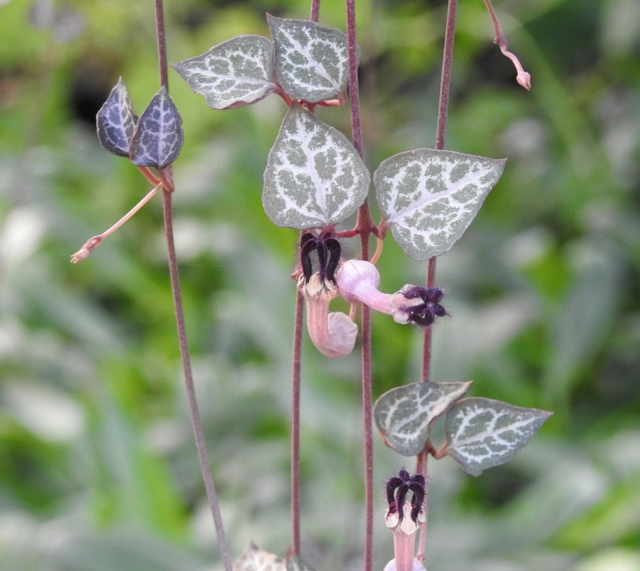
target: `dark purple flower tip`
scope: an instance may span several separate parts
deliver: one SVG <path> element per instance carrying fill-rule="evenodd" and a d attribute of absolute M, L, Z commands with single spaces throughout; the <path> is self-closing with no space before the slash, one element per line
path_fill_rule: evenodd
<path fill-rule="evenodd" d="M 307 232 L 301 236 L 300 243 L 300 264 L 307 284 L 314 272 L 314 265 L 311 258 L 311 253 L 316 252 L 317 256 L 317 262 L 315 265 L 321 282 L 327 281 L 335 284 L 335 274 L 341 255 L 341 244 L 334 238 L 332 238 L 330 233 L 323 233 L 317 236 L 313 233 Z"/>
<path fill-rule="evenodd" d="M 409 321 L 425 327 L 432 325 L 437 317 L 442 317 L 448 314 L 440 302 L 444 296 L 444 290 L 437 288 L 425 288 L 418 286 L 406 286 L 400 292 L 407 300 L 420 300 L 422 303 L 402 308 L 402 311 L 406 313 Z"/>
<path fill-rule="evenodd" d="M 404 515 L 404 507 L 407 495 L 411 491 L 412 493 L 410 517 L 414 523 L 418 524 L 418 516 L 421 512 L 424 501 L 426 484 L 424 476 L 420 474 L 415 474 L 412 476 L 404 469 L 399 472 L 397 477 L 393 477 L 389 479 L 386 485 L 386 492 L 389 514 L 398 513 L 399 521 L 402 522 Z"/>

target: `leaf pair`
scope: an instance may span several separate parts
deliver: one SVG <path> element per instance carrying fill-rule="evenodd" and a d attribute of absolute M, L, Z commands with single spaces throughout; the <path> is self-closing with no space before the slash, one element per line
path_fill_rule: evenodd
<path fill-rule="evenodd" d="M 511 461 L 525 446 L 550 415 L 550 412 L 529 408 L 516 407 L 500 401 L 484 398 L 461 398 L 469 389 L 472 383 L 443 383 L 421 382 L 392 389 L 380 397 L 374 407 L 374 420 L 386 444 L 402 455 L 411 456 L 419 454 L 425 447 L 429 439 L 432 425 L 441 415 L 446 415 L 445 427 L 446 443 L 442 455 L 449 455 L 470 475 L 479 476 L 485 469 Z"/>
<path fill-rule="evenodd" d="M 348 75 L 347 43 L 345 34 L 339 30 L 322 26 L 308 20 L 284 19 L 267 16 L 273 41 L 261 36 L 253 35 L 239 36 L 215 46 L 203 54 L 172 65 L 194 92 L 204 96 L 208 106 L 218 110 L 229 109 L 258 102 L 270 94 L 281 90 L 292 99 L 313 103 L 344 97 L 346 90 Z"/>
<path fill-rule="evenodd" d="M 460 238 L 479 210 L 489 192 L 501 176 L 505 161 L 446 151 L 420 149 L 396 155 L 382 162 L 373 177 L 377 200 L 384 219 L 383 228 L 390 227 L 397 242 L 410 257 L 417 260 L 425 260 L 444 253 Z M 276 225 L 303 230 L 334 225 L 342 221 L 355 211 L 367 197 L 370 177 L 362 160 L 348 140 L 339 132 L 323 123 L 312 114 L 294 105 L 284 119 L 277 139 L 269 155 L 265 172 L 263 202 L 266 213 Z"/>
<path fill-rule="evenodd" d="M 164 85 L 153 98 L 140 117 L 136 116 L 123 80 L 121 77 L 97 115 L 97 132 L 100 143 L 108 151 L 119 156 L 128 157 L 134 165 L 162 169 L 175 161 L 179 154 L 184 140 L 181 117 Z"/>

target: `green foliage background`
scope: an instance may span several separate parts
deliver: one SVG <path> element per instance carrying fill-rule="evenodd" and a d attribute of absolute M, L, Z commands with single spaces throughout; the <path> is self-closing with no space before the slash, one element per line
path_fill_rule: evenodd
<path fill-rule="evenodd" d="M 506 0 L 496 4 L 507 38 L 534 80 L 530 94 L 517 86 L 511 65 L 493 44 L 491 23 L 481 0 L 460 0 L 447 149 L 509 159 L 505 174 L 462 241 L 438 261 L 438 284 L 446 288 L 449 317 L 436 325 L 433 381 L 476 381 L 471 393 L 556 413 L 517 460 L 471 479 L 447 459 L 431 463 L 427 569 L 431 571 L 640 571 L 640 190 L 640 1 L 634 0 Z M 95 137 L 94 114 L 121 75 L 139 113 L 158 88 L 152 2 L 70 0 L 56 3 L 78 11 L 85 29 L 71 42 L 27 23 L 31 0 L 3 0 L 0 4 L 0 564 L 2 571 L 182 571 L 220 568 L 185 406 L 163 240 L 160 200 L 154 200 L 80 265 L 68 264 L 69 257 L 90 237 L 106 229 L 150 189 L 134 166 L 101 150 Z M 175 217 L 188 327 L 201 408 L 233 557 L 252 539 L 269 551 L 284 554 L 289 544 L 288 429 L 295 232 L 273 227 L 260 208 L 261 174 L 285 108 L 276 97 L 246 108 L 214 113 L 171 71 L 171 92 L 184 120 L 186 143 L 176 167 Z M 303 402 L 303 555 L 321 570 L 362 568 L 363 499 L 358 356 L 329 362 L 305 340 Z M 375 0 L 358 4 L 366 160 L 371 169 L 395 152 L 434 145 L 445 1 Z M 307 18 L 309 3 L 298 0 L 166 0 L 169 60 L 189 58 L 236 34 L 269 34 L 263 14 Z M 374 397 L 395 385 L 419 380 L 419 331 L 374 317 Z M 377 570 L 392 557 L 391 538 L 383 523 L 382 483 L 395 471 L 413 466 L 376 440 L 376 481 L 381 485 L 375 527 Z M 409 262 L 389 237 L 380 265 L 385 291 L 424 281 L 425 265 Z M 322 2 L 321 24 L 344 28 L 344 6 L 336 0 Z M 319 110 L 320 118 L 349 133 L 348 109 Z"/>

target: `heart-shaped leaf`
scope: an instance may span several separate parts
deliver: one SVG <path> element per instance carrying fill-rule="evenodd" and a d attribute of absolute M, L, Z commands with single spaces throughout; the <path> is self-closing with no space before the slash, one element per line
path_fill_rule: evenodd
<path fill-rule="evenodd" d="M 233 567 L 234 571 L 286 571 L 287 567 L 284 559 L 272 553 L 266 551 L 259 548 L 255 543 L 251 542 L 245 549 L 239 557 L 234 563 Z"/>
<path fill-rule="evenodd" d="M 448 412 L 446 418 L 447 452 L 469 475 L 478 476 L 485 469 L 511 461 L 525 446 L 552 413 L 537 409 L 516 407 L 503 402 L 485 398 L 468 398 L 455 403 Z"/>
<path fill-rule="evenodd" d="M 449 151 L 439 151 L 431 149 L 418 149 L 398 154 L 382 162 L 374 174 L 374 183 L 380 211 L 391 228 L 394 237 L 405 253 L 415 260 L 423 261 L 446 252 L 459 239 L 475 217 L 490 190 L 498 181 L 504 169 L 505 159 L 493 159 Z"/>
<path fill-rule="evenodd" d="M 132 163 L 138 166 L 152 166 L 158 168 L 163 168 L 175 161 L 179 154 L 183 143 L 182 119 L 169 94 L 167 89 L 164 85 L 153 98 L 140 117 L 135 131 L 130 143 L 130 155 Z"/>
<path fill-rule="evenodd" d="M 275 46 L 275 71 L 278 81 L 286 93 L 295 99 L 314 102 L 338 98 L 341 94 L 345 93 L 348 80 L 348 56 L 346 35 L 338 29 L 325 27 L 309 20 L 281 19 L 268 15 L 268 21 Z"/>
<path fill-rule="evenodd" d="M 342 133 L 320 121 L 316 116 L 297 105 L 293 105 L 285 116 L 278 136 L 269 154 L 264 177 L 263 206 L 270 219 L 278 226 L 297 229 L 323 228 L 340 222 L 353 213 L 366 199 L 370 183 L 370 175 L 358 153 Z"/>
<path fill-rule="evenodd" d="M 228 109 L 251 104 L 261 100 L 278 89 L 272 77 L 273 42 L 261 36 L 253 35 L 242 35 L 219 44 L 203 54 L 171 65 L 173 66 L 194 92 L 204 96 L 209 107 L 219 110 Z"/>
<path fill-rule="evenodd" d="M 428 439 L 432 423 L 440 416 L 448 410 L 451 405 L 468 391 L 472 383 L 445 383 L 419 382 L 394 388 L 383 394 L 376 402 L 373 409 L 375 422 L 386 444 L 400 454 L 407 456 L 414 456 L 422 451 Z"/>
<path fill-rule="evenodd" d="M 100 144 L 108 151 L 119 156 L 129 157 L 129 145 L 137 124 L 138 118 L 134 111 L 126 88 L 121 77 L 97 114 L 97 133 Z"/>

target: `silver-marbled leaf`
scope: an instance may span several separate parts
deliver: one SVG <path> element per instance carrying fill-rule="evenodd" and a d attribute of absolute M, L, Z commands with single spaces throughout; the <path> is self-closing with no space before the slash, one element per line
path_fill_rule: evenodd
<path fill-rule="evenodd" d="M 525 446 L 552 413 L 532 408 L 522 408 L 491 399 L 474 397 L 463 399 L 453 405 L 447 413 L 446 418 L 447 453 L 470 475 L 479 476 L 485 469 L 511 461 Z"/>
<path fill-rule="evenodd" d="M 152 166 L 158 168 L 163 168 L 175 161 L 179 154 L 184 140 L 181 117 L 164 85 L 153 98 L 140 117 L 135 131 L 130 143 L 130 155 L 132 163 L 138 166 Z"/>
<path fill-rule="evenodd" d="M 315 571 L 315 569 L 303 561 L 301 559 L 299 556 L 290 551 L 288 551 L 286 559 L 286 571 Z"/>
<path fill-rule="evenodd" d="M 436 419 L 446 412 L 451 405 L 469 390 L 472 382 L 448 383 L 420 382 L 394 388 L 383 394 L 376 402 L 373 409 L 375 422 L 386 444 L 400 454 L 407 456 L 414 456 L 422 451 L 429 437 L 431 426 Z"/>
<path fill-rule="evenodd" d="M 318 102 L 337 98 L 346 92 L 348 80 L 348 55 L 346 34 L 338 29 L 325 27 L 309 20 L 284 19 L 268 16 L 268 21 L 275 46 L 275 71 L 278 81 L 286 93 L 295 99 L 311 102 Z"/>
<path fill-rule="evenodd" d="M 405 253 L 415 260 L 423 261 L 446 252 L 462 235 L 478 212 L 489 192 L 498 181 L 504 169 L 505 159 L 494 159 L 448 151 L 439 151 L 431 149 L 418 149 L 398 154 L 382 162 L 373 176 L 377 200 L 382 214 L 391 228 L 394 237 Z"/>
<path fill-rule="evenodd" d="M 244 550 L 237 560 L 233 563 L 233 571 L 286 571 L 286 564 L 283 558 L 259 548 L 255 543 L 251 542 Z"/>
<path fill-rule="evenodd" d="M 285 116 L 277 138 L 269 154 L 264 175 L 263 206 L 270 219 L 278 226 L 297 229 L 322 228 L 342 221 L 354 212 L 366 199 L 370 183 L 369 172 L 355 149 L 343 134 L 319 120 L 316 116 L 297 105 L 293 105 Z"/>
<path fill-rule="evenodd" d="M 243 35 L 231 39 L 215 46 L 203 54 L 171 65 L 189 85 L 194 92 L 204 96 L 208 107 L 219 110 L 228 109 L 251 104 L 261 100 L 278 89 L 272 75 L 273 53 L 273 42 L 265 37 L 254 35 Z"/>
<path fill-rule="evenodd" d="M 137 124 L 138 118 L 134 111 L 126 88 L 122 79 L 120 78 L 97 114 L 96 118 L 98 139 L 101 145 L 108 151 L 119 156 L 129 157 L 129 145 Z"/>

